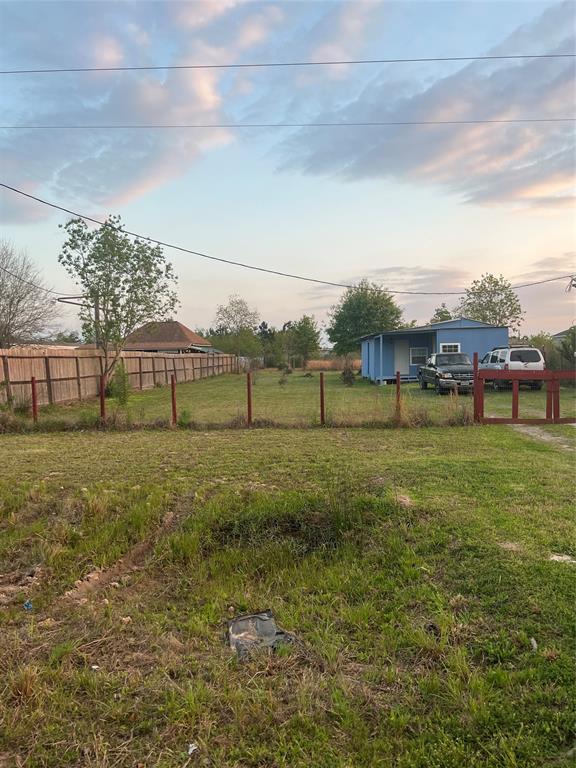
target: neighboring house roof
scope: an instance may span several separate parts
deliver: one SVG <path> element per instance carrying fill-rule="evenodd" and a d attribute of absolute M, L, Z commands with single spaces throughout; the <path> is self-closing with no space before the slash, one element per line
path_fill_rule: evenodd
<path fill-rule="evenodd" d="M 158 321 L 148 323 L 135 331 L 127 338 L 124 349 L 143 351 L 160 349 L 165 350 L 187 349 L 193 347 L 204 349 L 212 347 L 211 343 L 178 321 Z"/>
<path fill-rule="evenodd" d="M 552 335 L 552 338 L 558 341 L 562 341 L 569 333 L 571 329 L 567 329 L 565 330 Z"/>
<path fill-rule="evenodd" d="M 361 337 L 360 340 L 365 340 L 381 336 L 397 335 L 404 334 L 422 334 L 429 333 L 444 329 L 449 330 L 456 329 L 460 330 L 505 328 L 505 326 L 498 326 L 463 317 L 439 322 L 422 326 L 405 328 L 389 331 L 385 331 L 374 333 Z"/>

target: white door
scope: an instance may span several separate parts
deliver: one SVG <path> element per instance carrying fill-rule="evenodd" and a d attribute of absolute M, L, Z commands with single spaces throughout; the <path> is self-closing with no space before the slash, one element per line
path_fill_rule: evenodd
<path fill-rule="evenodd" d="M 409 340 L 396 340 L 394 343 L 394 372 L 399 371 L 401 375 L 409 375 Z"/>

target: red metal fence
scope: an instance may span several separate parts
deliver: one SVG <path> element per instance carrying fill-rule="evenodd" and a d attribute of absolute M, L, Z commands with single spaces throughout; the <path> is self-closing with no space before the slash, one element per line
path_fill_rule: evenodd
<path fill-rule="evenodd" d="M 576 370 L 555 371 L 547 370 L 542 371 L 510 370 L 479 369 L 478 362 L 478 354 L 474 353 L 474 422 L 485 424 L 495 423 L 508 424 L 543 424 L 576 423 L 576 417 L 560 417 L 560 381 L 565 380 L 576 382 Z M 512 384 L 512 408 L 510 417 L 488 417 L 484 415 L 484 385 L 487 379 L 492 380 L 501 380 Z M 546 382 L 546 408 L 545 417 L 539 418 L 519 418 L 519 387 L 521 382 L 541 382 Z"/>

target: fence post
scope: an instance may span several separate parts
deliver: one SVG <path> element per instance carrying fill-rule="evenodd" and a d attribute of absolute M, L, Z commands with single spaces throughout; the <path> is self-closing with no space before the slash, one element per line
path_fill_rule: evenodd
<path fill-rule="evenodd" d="M 171 389 L 172 411 L 172 425 L 176 427 L 177 421 L 177 416 L 176 393 L 176 382 L 175 375 L 171 373 Z"/>
<path fill-rule="evenodd" d="M 31 378 L 31 392 L 32 410 L 32 414 L 33 422 L 36 424 L 38 420 L 38 407 L 37 396 L 36 379 L 33 375 Z"/>
<path fill-rule="evenodd" d="M 51 376 L 50 363 L 50 358 L 47 356 L 45 356 L 45 371 L 47 387 L 48 400 L 49 404 L 53 404 L 54 399 L 53 394 L 53 389 Z"/>
<path fill-rule="evenodd" d="M 483 392 L 481 393 L 481 384 L 478 372 L 478 352 L 474 352 L 473 357 L 473 404 L 474 412 L 473 419 L 475 423 L 480 423 L 481 418 L 480 414 L 481 410 L 480 405 L 480 398 L 483 397 Z"/>
<path fill-rule="evenodd" d="M 77 354 L 75 358 L 76 378 L 77 384 L 78 400 L 82 402 L 82 389 L 81 385 L 80 364 L 80 359 Z"/>
<path fill-rule="evenodd" d="M 515 378 L 512 382 L 512 419 L 517 421 L 519 413 L 519 380 Z"/>
<path fill-rule="evenodd" d="M 324 377 L 324 372 L 320 372 L 320 421 L 321 425 L 325 425 L 325 400 Z"/>
<path fill-rule="evenodd" d="M 156 385 L 156 373 L 155 358 L 153 355 L 152 359 L 152 363 L 153 383 L 153 387 L 157 386 Z"/>
<path fill-rule="evenodd" d="M 560 380 L 557 378 L 553 378 L 553 419 L 556 423 L 560 418 Z"/>
<path fill-rule="evenodd" d="M 12 394 L 10 378 L 8 358 L 6 355 L 2 355 L 3 367 L 3 372 L 6 391 L 7 402 L 10 406 L 12 399 Z"/>
<path fill-rule="evenodd" d="M 139 380 L 139 386 L 140 390 L 143 390 L 143 373 L 142 356 L 139 356 L 138 360 L 139 368 L 138 366 Z"/>
<path fill-rule="evenodd" d="M 251 373 L 249 370 L 247 373 L 247 421 L 248 425 L 252 425 L 252 378 Z"/>
<path fill-rule="evenodd" d="M 105 422 L 106 418 L 105 387 L 106 389 L 105 375 L 100 375 L 99 397 L 100 403 L 100 418 L 101 422 Z"/>
<path fill-rule="evenodd" d="M 554 383 L 551 377 L 546 380 L 546 420 L 552 420 L 553 416 L 553 391 Z"/>

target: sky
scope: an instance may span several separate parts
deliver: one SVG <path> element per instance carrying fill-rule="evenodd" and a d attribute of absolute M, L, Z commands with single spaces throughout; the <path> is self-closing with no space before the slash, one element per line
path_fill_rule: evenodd
<path fill-rule="evenodd" d="M 574 58 L 299 67 L 0 75 L 2 126 L 66 126 L 52 129 L 0 128 L 0 181 L 97 219 L 118 213 L 129 230 L 219 257 L 345 284 L 367 278 L 391 290 L 458 292 L 485 273 L 502 274 L 515 284 L 567 274 L 576 270 L 575 168 L 574 123 L 546 123 L 307 128 L 127 129 L 95 126 L 147 124 L 281 123 L 470 120 L 569 117 L 576 115 Z M 529 0 L 374 2 L 199 0 L 188 2 L 19 2 L 0 2 L 0 69 L 143 66 L 568 53 L 576 50 L 576 3 Z M 343 290 L 242 269 L 166 249 L 179 277 L 179 320 L 193 328 L 210 326 L 218 304 L 239 293 L 273 326 L 309 313 L 322 324 Z M 75 293 L 78 289 L 58 263 L 66 215 L 3 190 L 0 194 L 0 235 L 30 255 L 54 290 Z M 518 291 L 526 316 L 522 332 L 559 331 L 576 322 L 576 293 L 560 281 Z M 442 300 L 453 307 L 458 296 L 397 296 L 407 321 L 427 322 Z M 64 327 L 78 327 L 72 308 L 61 318 Z"/>

